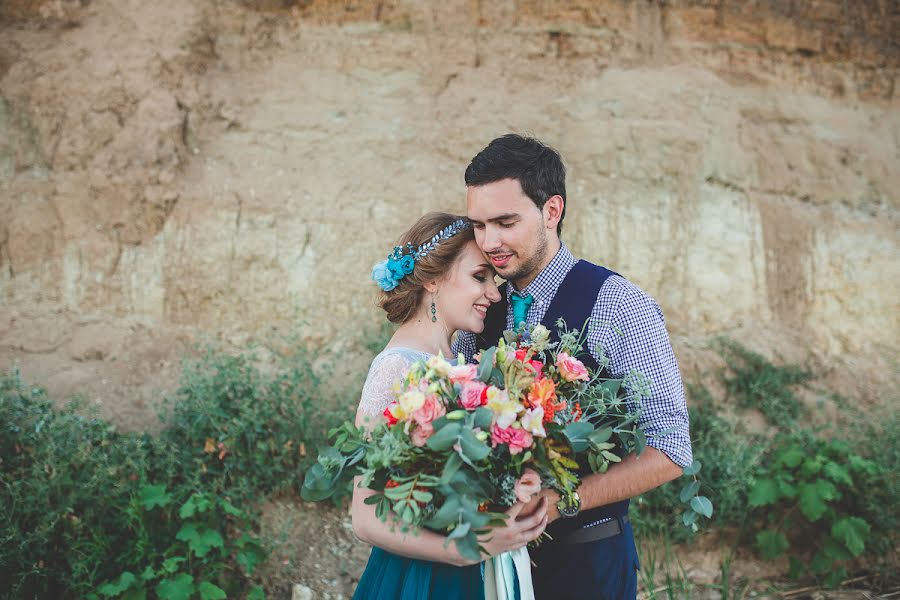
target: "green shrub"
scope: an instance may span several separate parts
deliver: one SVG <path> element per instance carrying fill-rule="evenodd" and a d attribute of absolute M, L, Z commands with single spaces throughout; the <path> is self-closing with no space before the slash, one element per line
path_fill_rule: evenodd
<path fill-rule="evenodd" d="M 152 439 L 144 436 L 118 434 L 108 423 L 78 414 L 82 406 L 76 403 L 60 411 L 54 410 L 44 391 L 26 386 L 15 372 L 0 380 L 0 457 L 0 504 L 3 513 L 0 522 L 0 593 L 10 598 L 51 598 L 72 596 L 83 597 L 102 581 L 115 574 L 110 567 L 110 557 L 128 552 L 133 541 L 125 511 L 136 483 L 146 479 L 156 451 Z"/>
<path fill-rule="evenodd" d="M 846 562 L 864 553 L 869 539 L 875 534 L 864 498 L 884 484 L 888 474 L 876 463 L 858 454 L 845 440 L 818 437 L 812 430 L 780 434 L 759 469 L 748 499 L 762 525 L 754 537 L 762 558 L 772 559 L 790 551 L 792 576 L 796 578 L 809 572 L 834 586 L 847 576 Z M 799 558 L 804 555 L 812 555 L 806 563 Z"/>
<path fill-rule="evenodd" d="M 723 375 L 723 380 L 730 395 L 734 397 L 740 407 L 760 410 L 773 425 L 780 426 L 786 422 L 795 420 L 802 414 L 801 406 L 792 389 L 813 379 L 815 375 L 808 370 L 795 365 L 776 365 L 760 355 L 729 339 L 721 338 L 719 342 L 719 350 L 730 371 L 730 375 Z"/>
<path fill-rule="evenodd" d="M 333 407 L 323 407 L 320 402 L 320 382 L 302 353 L 290 357 L 280 356 L 278 367 L 271 373 L 263 373 L 250 353 L 232 356 L 208 350 L 201 360 L 184 363 L 182 381 L 169 408 L 162 416 L 164 427 L 159 438 L 170 448 L 180 476 L 195 488 L 228 493 L 237 502 L 249 502 L 279 490 L 301 488 L 303 472 L 315 443 L 321 440 L 332 415 L 339 414 Z"/>
<path fill-rule="evenodd" d="M 257 537 L 259 504 L 269 495 L 285 489 L 299 491 L 304 470 L 330 425 L 351 416 L 340 388 L 320 381 L 305 354 L 275 355 L 275 366 L 262 368 L 251 351 L 234 357 L 210 350 L 197 361 L 186 362 L 180 387 L 163 416 L 163 427 L 158 436 L 117 432 L 108 422 L 80 415 L 85 406 L 75 403 L 56 411 L 43 390 L 27 387 L 15 372 L 0 381 L 0 598 L 182 598 L 262 597 L 262 587 L 252 585 L 256 566 L 266 555 Z"/>
<path fill-rule="evenodd" d="M 766 445 L 763 440 L 739 430 L 719 415 L 713 398 L 707 389 L 700 385 L 689 385 L 691 438 L 694 458 L 703 465 L 699 476 L 706 493 L 716 505 L 712 523 L 720 527 L 740 524 L 746 514 L 747 498 L 754 471 L 758 466 Z M 632 516 L 636 523 L 635 530 L 641 536 L 664 537 L 673 541 L 683 541 L 693 536 L 691 530 L 681 526 L 682 501 L 680 494 L 689 477 L 685 477 L 644 494 L 633 503 Z"/>

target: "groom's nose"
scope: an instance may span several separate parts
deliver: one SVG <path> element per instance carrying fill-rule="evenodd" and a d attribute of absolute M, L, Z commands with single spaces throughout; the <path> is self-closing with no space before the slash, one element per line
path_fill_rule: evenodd
<path fill-rule="evenodd" d="M 498 228 L 487 224 L 484 229 L 484 236 L 482 244 L 482 250 L 485 252 L 492 252 L 502 247 L 502 242 L 499 230 Z"/>

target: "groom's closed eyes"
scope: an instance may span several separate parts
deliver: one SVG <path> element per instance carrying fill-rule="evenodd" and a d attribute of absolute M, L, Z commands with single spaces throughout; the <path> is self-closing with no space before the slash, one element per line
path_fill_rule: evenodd
<path fill-rule="evenodd" d="M 513 226 L 521 219 L 520 215 L 513 213 L 509 214 L 505 214 L 494 217 L 487 220 L 488 223 L 497 224 L 501 227 L 508 228 Z M 485 225 L 484 222 L 472 220 L 473 227 L 476 229 L 483 229 Z"/>

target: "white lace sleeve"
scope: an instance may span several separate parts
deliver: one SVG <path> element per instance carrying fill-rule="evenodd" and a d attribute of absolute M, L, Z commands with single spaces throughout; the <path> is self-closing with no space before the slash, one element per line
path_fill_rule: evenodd
<path fill-rule="evenodd" d="M 398 353 L 392 353 L 376 357 L 371 366 L 364 385 L 359 405 L 358 412 L 368 415 L 381 415 L 391 402 L 395 399 L 394 384 L 403 377 L 411 364 L 409 359 Z"/>

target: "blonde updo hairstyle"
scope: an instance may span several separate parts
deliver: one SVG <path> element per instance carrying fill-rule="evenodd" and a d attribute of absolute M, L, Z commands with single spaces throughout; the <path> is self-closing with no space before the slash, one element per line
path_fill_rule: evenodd
<path fill-rule="evenodd" d="M 392 323 L 401 324 L 411 319 L 417 312 L 426 293 L 424 285 L 432 281 L 438 280 L 446 276 L 466 244 L 475 239 L 473 229 L 470 227 L 459 232 L 448 239 L 439 242 L 426 256 L 416 260 L 413 272 L 400 280 L 394 289 L 382 293 L 378 305 L 387 312 L 387 317 Z M 463 217 L 441 212 L 432 212 L 423 216 L 401 236 L 397 245 L 403 247 L 408 243 L 417 248 L 430 240 L 442 230 Z"/>

